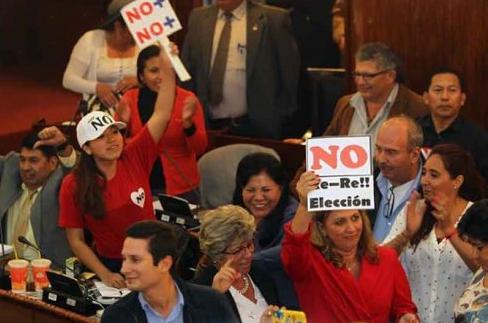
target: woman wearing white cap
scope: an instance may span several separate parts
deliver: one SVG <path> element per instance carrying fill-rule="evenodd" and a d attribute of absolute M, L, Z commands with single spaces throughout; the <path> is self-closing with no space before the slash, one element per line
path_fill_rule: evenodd
<path fill-rule="evenodd" d="M 161 50 L 161 67 L 166 77 L 162 81 L 153 113 L 142 131 L 125 146 L 120 130 L 126 127 L 124 123 L 115 121 L 109 114 L 100 111 L 92 112 L 83 117 L 77 126 L 77 138 L 82 151 L 79 163 L 73 172 L 64 179 L 60 194 L 60 216 L 59 225 L 65 228 L 68 240 L 75 255 L 107 285 L 120 288 L 124 286 L 124 278 L 118 273 L 121 265 L 121 249 L 126 230 L 131 224 L 144 219 L 155 219 L 149 183 L 149 174 L 158 155 L 158 144 L 166 128 L 170 117 L 175 95 L 175 76 L 168 59 Z M 91 232 L 95 243 L 96 252 L 85 242 L 84 228 Z"/>
<path fill-rule="evenodd" d="M 134 0 L 112 0 L 107 9 L 107 18 L 100 28 L 86 32 L 78 41 L 74 47 L 63 77 L 63 84 L 65 88 L 84 95 L 85 100 L 91 95 L 95 94 L 103 105 L 108 108 L 113 107 L 118 101 L 117 95 L 138 86 L 136 75 L 136 60 L 139 51 L 120 13 L 121 8 Z"/>

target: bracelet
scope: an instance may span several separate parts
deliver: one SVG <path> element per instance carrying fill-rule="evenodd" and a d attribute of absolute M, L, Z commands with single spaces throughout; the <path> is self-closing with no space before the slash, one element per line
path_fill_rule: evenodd
<path fill-rule="evenodd" d="M 455 227 L 452 231 L 445 235 L 445 239 L 449 240 L 453 237 L 459 234 L 458 233 L 458 232 L 456 228 Z"/>

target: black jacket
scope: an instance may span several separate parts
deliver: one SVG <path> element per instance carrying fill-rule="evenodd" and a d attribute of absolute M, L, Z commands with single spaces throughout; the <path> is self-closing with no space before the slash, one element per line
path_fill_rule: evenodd
<path fill-rule="evenodd" d="M 276 287 L 272 279 L 258 268 L 258 267 L 253 261 L 249 274 L 252 279 L 254 283 L 259 289 L 259 290 L 268 304 L 269 305 L 280 305 L 277 294 Z M 194 283 L 208 286 L 212 286 L 213 278 L 217 273 L 218 271 L 216 267 L 210 265 L 199 272 L 193 280 Z M 230 292 L 228 290 L 225 294 L 236 316 L 240 319 L 238 310 L 235 302 Z"/>
<path fill-rule="evenodd" d="M 177 279 L 175 280 L 184 298 L 183 317 L 185 323 L 229 323 L 239 322 L 236 316 L 233 312 L 228 302 L 224 296 L 216 291 L 210 288 L 189 283 Z M 138 292 L 132 292 L 127 295 L 106 309 L 105 310 L 101 320 L 102 323 L 147 323 L 146 315 L 138 299 Z"/>

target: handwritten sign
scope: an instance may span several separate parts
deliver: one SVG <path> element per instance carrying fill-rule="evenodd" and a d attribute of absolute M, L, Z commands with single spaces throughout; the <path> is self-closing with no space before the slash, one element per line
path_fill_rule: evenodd
<path fill-rule="evenodd" d="M 371 138 L 367 136 L 348 136 L 346 137 L 328 137 L 312 138 L 307 141 L 306 152 L 306 162 L 307 170 L 312 170 L 321 177 L 321 182 L 318 189 L 308 193 L 308 211 L 314 211 L 340 209 L 374 209 L 374 183 L 371 153 Z"/>
<path fill-rule="evenodd" d="M 168 36 L 174 33 L 182 28 L 178 18 L 175 13 L 169 1 L 169 0 L 139 0 L 128 3 L 121 11 L 121 14 L 138 47 L 142 49 L 159 41 L 167 54 L 177 74 L 181 81 L 186 81 L 191 78 L 181 61 L 176 55 L 171 55 L 170 50 Z"/>

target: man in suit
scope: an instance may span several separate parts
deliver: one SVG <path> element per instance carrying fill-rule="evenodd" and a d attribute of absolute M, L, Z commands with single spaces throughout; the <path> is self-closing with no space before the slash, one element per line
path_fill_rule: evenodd
<path fill-rule="evenodd" d="M 297 88 L 299 68 L 298 50 L 292 34 L 290 19 L 287 11 L 259 4 L 249 0 L 217 0 L 216 4 L 195 9 L 190 15 L 187 34 L 182 51 L 183 61 L 193 78 L 186 86 L 197 94 L 205 108 L 209 129 L 227 129 L 232 133 L 237 135 L 278 139 L 282 136 L 283 126 L 297 108 Z"/>
<path fill-rule="evenodd" d="M 58 227 L 58 194 L 60 185 L 65 172 L 75 164 L 76 155 L 72 146 L 66 144 L 66 138 L 57 127 L 50 127 L 37 131 L 33 131 L 23 138 L 21 145 L 20 153 L 12 152 L 0 158 L 0 220 L 7 244 L 13 244 L 18 255 L 29 260 L 39 257 L 38 253 L 34 248 L 18 243 L 18 237 L 23 236 L 41 250 L 44 257 L 53 260 L 53 267 L 60 267 L 64 265 L 64 260 L 72 255 L 64 230 Z"/>
<path fill-rule="evenodd" d="M 142 221 L 133 225 L 128 229 L 122 250 L 123 262 L 121 270 L 125 277 L 127 286 L 132 292 L 105 310 L 101 322 L 109 323 L 116 322 L 185 322 L 232 323 L 238 321 L 224 296 L 211 288 L 188 283 L 174 277 L 174 265 L 178 257 L 178 242 L 174 230 L 167 224 L 155 221 Z"/>

